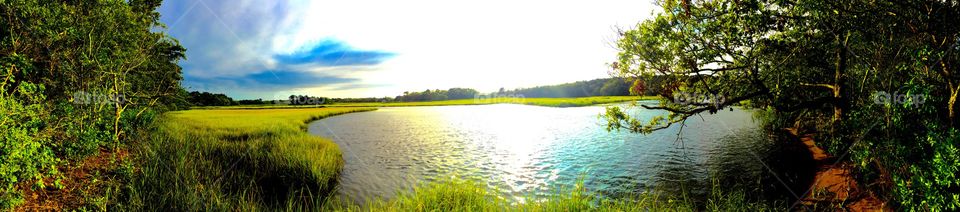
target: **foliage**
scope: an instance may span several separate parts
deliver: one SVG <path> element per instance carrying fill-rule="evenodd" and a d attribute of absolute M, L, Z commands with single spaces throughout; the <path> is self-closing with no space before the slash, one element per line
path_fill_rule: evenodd
<path fill-rule="evenodd" d="M 598 79 L 553 85 L 543 86 L 539 86 L 531 88 L 525 88 L 508 91 L 505 91 L 501 94 L 508 95 L 522 95 L 529 98 L 568 98 L 579 97 L 602 96 L 627 96 L 632 94 L 629 91 L 630 84 L 624 78 L 610 78 L 608 79 Z"/>
<path fill-rule="evenodd" d="M 909 165 L 908 174 L 894 176 L 894 181 L 897 185 L 893 192 L 896 197 L 901 200 L 903 205 L 908 206 L 921 207 L 927 209 L 933 208 L 952 209 L 960 208 L 960 174 L 957 173 L 960 166 L 960 157 L 957 153 L 960 149 L 960 131 L 951 128 L 948 132 L 928 132 L 925 142 L 917 144 L 922 149 L 926 150 L 925 157 L 930 159 Z"/>
<path fill-rule="evenodd" d="M 3 123 L 0 157 L 4 158 L 2 168 L 2 208 L 16 207 L 19 189 L 37 189 L 50 186 L 59 187 L 60 178 L 56 168 L 66 162 L 85 157 L 101 148 L 115 148 L 128 142 L 136 129 L 151 121 L 148 115 L 155 110 L 182 109 L 181 69 L 176 62 L 183 58 L 185 49 L 175 40 L 163 33 L 158 14 L 155 10 L 161 2 L 157 0 L 38 1 L 34 0 L 0 1 L 0 91 L 0 119 Z"/>
<path fill-rule="evenodd" d="M 38 103 L 44 100 L 42 92 L 44 86 L 28 83 L 20 83 L 18 93 L 25 96 L 23 101 L 9 96 L 4 92 L 0 90 L 0 208 L 8 208 L 19 204 L 22 200 L 16 186 L 18 182 L 29 180 L 38 181 L 57 174 L 57 170 L 53 167 L 58 161 L 50 147 L 50 137 L 43 135 L 49 133 L 45 127 L 43 105 Z M 44 187 L 44 183 L 38 183 L 37 186 Z"/>
<path fill-rule="evenodd" d="M 451 88 L 447 90 L 426 90 L 422 92 L 406 92 L 402 95 L 394 98 L 395 101 L 404 102 L 427 101 L 453 100 L 462 99 L 470 99 L 474 97 L 480 93 L 474 89 L 464 88 Z"/>
<path fill-rule="evenodd" d="M 612 65 L 621 76 L 644 80 L 661 77 L 665 90 L 659 93 L 663 98 L 659 105 L 642 107 L 670 111 L 669 115 L 654 118 L 649 121 L 636 120 L 617 108 L 608 109 L 608 126 L 644 133 L 666 128 L 702 112 L 713 112 L 747 101 L 749 106 L 771 111 L 774 116 L 767 121 L 772 129 L 795 127 L 815 132 L 820 145 L 836 156 L 851 155 L 842 159 L 858 165 L 861 179 L 879 193 L 894 193 L 888 198 L 901 208 L 958 210 L 957 198 L 960 188 L 947 180 L 954 179 L 958 172 L 956 145 L 954 130 L 958 123 L 956 97 L 960 90 L 960 76 L 954 72 L 960 61 L 960 26 L 952 24 L 960 14 L 960 2 L 927 0 L 889 1 L 858 0 L 841 2 L 826 0 L 791 1 L 769 0 L 730 0 L 708 1 L 666 0 L 658 2 L 664 9 L 654 17 L 621 34 L 619 60 Z M 721 101 L 709 102 L 687 101 L 677 98 L 686 94 L 721 96 Z"/>
<path fill-rule="evenodd" d="M 191 105 L 198 106 L 222 106 L 235 105 L 234 100 L 224 94 L 194 91 L 189 93 L 188 101 Z"/>
<path fill-rule="evenodd" d="M 237 104 L 240 105 L 252 105 L 267 104 L 271 104 L 273 103 L 269 101 L 265 101 L 262 99 L 257 98 L 259 99 L 251 99 L 247 100 L 247 99 L 237 101 Z"/>
<path fill-rule="evenodd" d="M 604 96 L 621 96 L 638 95 L 642 95 L 642 93 L 635 93 L 631 94 L 630 90 L 631 84 L 629 84 L 628 80 L 622 79 L 610 79 L 604 83 L 602 87 L 599 89 L 597 94 Z"/>

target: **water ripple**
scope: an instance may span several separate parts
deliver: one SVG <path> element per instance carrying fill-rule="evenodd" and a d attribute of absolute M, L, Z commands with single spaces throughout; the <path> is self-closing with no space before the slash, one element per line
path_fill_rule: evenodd
<path fill-rule="evenodd" d="M 672 128 L 646 135 L 606 131 L 597 116 L 604 111 L 603 107 L 555 108 L 519 105 L 486 105 L 482 106 L 456 106 L 383 108 L 376 111 L 348 114 L 320 120 L 310 124 L 309 132 L 326 137 L 343 139 L 334 141 L 343 147 L 345 163 L 338 193 L 359 202 L 381 197 L 390 198 L 398 191 L 408 190 L 419 183 L 454 176 L 484 180 L 490 187 L 500 189 L 504 194 L 521 201 L 522 197 L 546 195 L 552 188 L 571 187 L 582 178 L 587 190 L 599 192 L 602 196 L 614 197 L 642 191 L 655 187 L 672 187 L 676 185 L 705 185 L 711 172 L 747 171 L 760 172 L 756 167 L 742 167 L 753 158 L 744 156 L 744 151 L 758 151 L 763 148 L 762 136 L 743 139 L 733 132 L 757 131 L 748 111 L 728 111 L 689 120 L 682 134 L 682 145 L 676 142 L 678 128 Z M 644 110 L 634 112 L 646 117 L 657 113 Z"/>

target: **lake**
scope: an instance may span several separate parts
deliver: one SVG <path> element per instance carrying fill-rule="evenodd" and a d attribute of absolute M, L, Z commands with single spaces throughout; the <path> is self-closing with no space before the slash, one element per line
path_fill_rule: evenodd
<path fill-rule="evenodd" d="M 547 195 L 559 188 L 572 188 L 579 181 L 583 182 L 585 189 L 606 198 L 628 195 L 651 190 L 670 192 L 688 191 L 702 196 L 716 179 L 733 177 L 747 182 L 768 171 L 761 161 L 768 157 L 772 141 L 760 131 L 749 110 L 732 109 L 690 118 L 679 135 L 680 125 L 646 135 L 605 130 L 605 120 L 598 116 L 605 111 L 605 106 L 561 108 L 508 104 L 467 106 L 403 107 L 380 108 L 376 111 L 347 114 L 327 118 L 310 123 L 308 132 L 332 139 L 340 146 L 345 161 L 337 194 L 361 203 L 374 198 L 392 198 L 398 191 L 407 190 L 421 183 L 454 177 L 480 180 L 516 201 L 527 201 Z M 631 107 L 629 113 L 647 119 L 663 112 Z"/>

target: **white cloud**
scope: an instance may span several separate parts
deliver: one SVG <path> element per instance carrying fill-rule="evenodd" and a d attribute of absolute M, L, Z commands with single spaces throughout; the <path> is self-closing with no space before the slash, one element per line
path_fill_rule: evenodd
<path fill-rule="evenodd" d="M 220 17 L 226 19 L 252 20 L 256 18 L 249 15 L 268 15 L 270 26 L 259 26 L 260 30 L 271 30 L 243 38 L 262 53 L 226 48 L 233 52 L 207 53 L 203 58 L 217 58 L 216 63 L 227 61 L 231 58 L 247 58 L 260 64 L 273 64 L 269 56 L 278 53 L 289 53 L 321 40 L 329 38 L 339 39 L 358 49 L 394 52 L 396 56 L 379 65 L 361 68 L 365 71 L 328 70 L 333 68 L 312 68 L 342 77 L 359 78 L 359 85 L 343 86 L 351 89 L 339 89 L 335 87 L 303 88 L 321 96 L 359 97 L 364 96 L 393 96 L 408 90 L 441 89 L 452 87 L 469 87 L 491 92 L 500 87 L 515 88 L 608 77 L 606 63 L 614 61 L 617 51 L 612 47 L 617 37 L 615 27 L 631 28 L 640 21 L 650 16 L 655 7 L 652 0 L 630 1 L 512 1 L 499 0 L 466 2 L 440 1 L 361 1 L 299 1 L 287 2 L 284 14 L 264 13 L 282 11 L 271 7 L 261 5 L 262 1 L 245 1 L 228 10 L 235 10 Z M 212 75 L 235 74 L 222 72 L 257 65 L 249 63 L 211 64 L 209 65 L 227 67 L 208 74 Z M 195 57 L 196 51 L 188 46 L 188 58 Z"/>
<path fill-rule="evenodd" d="M 616 27 L 629 28 L 650 15 L 655 6 L 649 1 L 482 1 L 468 2 L 436 1 L 318 1 L 311 4 L 303 20 L 303 28 L 298 32 L 282 39 L 294 44 L 274 46 L 282 51 L 308 41 L 332 35 L 362 49 L 379 49 L 399 53 L 397 57 L 381 65 L 381 71 L 357 74 L 365 83 L 393 85 L 384 87 L 357 90 L 357 94 L 363 96 L 375 96 L 394 95 L 405 90 L 421 90 L 430 88 L 469 87 L 490 91 L 501 87 L 514 88 L 606 77 L 607 64 L 615 59 L 616 51 L 612 46 L 616 39 Z"/>

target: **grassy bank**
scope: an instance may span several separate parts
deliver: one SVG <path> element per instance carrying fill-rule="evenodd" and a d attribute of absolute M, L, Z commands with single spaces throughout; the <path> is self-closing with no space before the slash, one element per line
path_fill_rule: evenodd
<path fill-rule="evenodd" d="M 519 104 L 554 107 L 573 107 L 622 102 L 641 100 L 651 100 L 659 98 L 652 96 L 600 96 L 596 97 L 560 98 L 502 98 L 480 99 L 466 99 L 435 101 L 415 102 L 388 102 L 384 103 L 378 102 L 352 103 L 336 103 L 321 106 L 330 107 L 394 107 L 417 106 L 438 106 L 461 105 L 474 105 L 497 104 L 503 103 L 512 104 Z M 238 105 L 236 106 L 222 106 L 198 107 L 195 109 L 264 109 L 287 108 L 313 108 L 318 107 L 313 105 L 300 106 L 286 105 Z"/>
<path fill-rule="evenodd" d="M 328 140 L 306 133 L 307 122 L 328 116 L 345 113 L 372 110 L 372 108 L 319 108 L 311 109 L 255 110 L 192 110 L 167 113 L 157 125 L 149 140 L 131 149 L 136 154 L 139 172 L 132 180 L 128 207 L 136 209 L 215 210 L 242 210 L 278 208 L 290 204 L 290 200 L 323 198 L 335 185 L 335 179 L 343 165 L 341 153 L 337 145 Z"/>
<path fill-rule="evenodd" d="M 423 185 L 410 192 L 401 193 L 395 199 L 374 201 L 363 206 L 351 205 L 336 205 L 325 208 L 340 211 L 518 211 L 782 211 L 787 209 L 783 203 L 769 203 L 750 200 L 742 190 L 723 190 L 716 185 L 707 200 L 698 202 L 688 198 L 659 196 L 652 193 L 644 193 L 625 198 L 613 200 L 605 200 L 597 199 L 594 193 L 584 190 L 582 186 L 569 189 L 560 189 L 545 199 L 520 203 L 512 203 L 497 195 L 481 183 L 461 180 L 450 180 Z"/>

